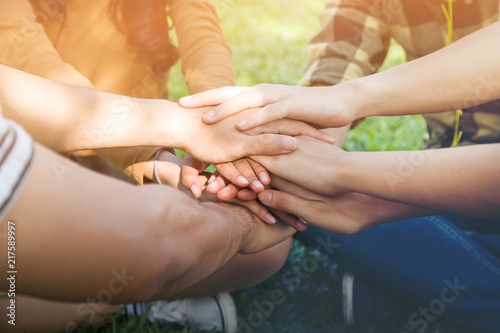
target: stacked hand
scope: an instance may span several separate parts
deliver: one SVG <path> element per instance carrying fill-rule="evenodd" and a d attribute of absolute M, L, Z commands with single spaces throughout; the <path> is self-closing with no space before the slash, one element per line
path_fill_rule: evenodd
<path fill-rule="evenodd" d="M 227 87 L 211 90 L 183 98 L 179 102 L 183 107 L 190 108 L 217 105 L 204 115 L 203 121 L 208 124 L 214 124 L 232 115 L 254 107 L 262 107 L 261 109 L 244 118 L 235 125 L 241 130 L 248 130 L 276 120 L 285 118 L 303 121 L 324 128 L 343 127 L 358 119 L 357 111 L 347 108 L 347 102 L 356 96 L 350 96 L 351 90 L 346 88 L 346 94 L 338 92 L 334 94 L 333 90 L 343 89 L 349 82 L 338 86 L 320 87 L 306 87 L 269 84 L 261 84 L 251 87 Z M 329 96 L 337 96 L 335 99 Z"/>
<path fill-rule="evenodd" d="M 158 169 L 157 169 L 160 180 L 163 184 L 177 188 L 185 193 L 190 194 L 190 191 L 182 183 L 181 177 L 184 168 L 182 160 L 168 151 L 163 151 L 158 157 L 157 163 Z M 255 196 L 252 200 L 241 200 L 234 198 L 224 200 L 247 208 L 259 218 L 264 221 L 270 224 L 275 224 L 277 219 L 282 221 L 298 230 L 305 230 L 305 225 L 298 219 L 294 216 L 285 212 L 267 208 L 258 203 Z M 197 177 L 202 187 L 202 193 L 198 199 L 204 202 L 220 202 L 216 195 L 212 194 L 205 190 L 208 185 L 210 174 L 202 171 L 204 170 L 198 168 Z M 153 168 L 151 161 L 150 168 Z M 152 175 L 151 169 L 149 174 Z"/>
<path fill-rule="evenodd" d="M 191 110 L 194 118 L 189 121 L 195 128 L 192 133 L 202 133 L 201 137 L 208 138 L 201 142 L 195 139 L 185 149 L 188 153 L 183 162 L 177 161 L 176 172 L 170 166 L 161 171 L 163 182 L 189 189 L 197 198 L 228 201 L 245 206 L 267 223 L 276 223 L 273 214 L 298 230 L 306 230 L 305 221 L 336 232 L 349 233 L 359 230 L 354 220 L 362 224 L 365 220 L 352 213 L 351 209 L 365 205 L 378 199 L 356 193 L 350 193 L 335 180 L 339 177 L 336 166 L 343 163 L 346 153 L 334 145 L 335 140 L 304 122 L 311 123 L 321 127 L 344 126 L 356 119 L 343 109 L 344 101 L 332 104 L 324 90 L 330 88 L 310 88 L 260 85 L 252 88 L 229 87 L 206 92 L 180 101 L 182 105 L 188 107 L 224 103 L 207 113 L 207 108 Z M 267 136 L 268 144 L 253 146 L 236 146 L 235 141 Z M 217 172 L 209 177 L 203 173 L 210 162 L 215 162 Z M 220 147 L 226 145 L 237 148 L 220 151 L 214 154 L 214 145 Z M 291 135 L 295 138 L 281 137 L 277 134 Z M 332 116 L 331 107 L 339 111 Z M 276 144 L 276 138 L 282 139 L 281 144 Z M 259 149 L 264 153 L 252 153 Z"/>

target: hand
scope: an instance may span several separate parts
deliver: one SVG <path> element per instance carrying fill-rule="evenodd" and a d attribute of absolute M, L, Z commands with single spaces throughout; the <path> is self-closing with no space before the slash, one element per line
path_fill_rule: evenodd
<path fill-rule="evenodd" d="M 179 126 L 179 142 L 182 142 L 182 147 L 178 147 L 189 153 L 198 160 L 214 163 L 219 163 L 233 161 L 245 156 L 254 155 L 274 155 L 288 153 L 294 150 L 296 145 L 296 140 L 289 136 L 305 135 L 334 144 L 335 140 L 326 134 L 302 122 L 288 119 L 281 119 L 247 131 L 238 131 L 234 125 L 240 120 L 257 111 L 252 109 L 246 110 L 213 125 L 207 125 L 202 122 L 201 118 L 206 109 L 181 110 L 178 116 L 182 122 Z"/>
<path fill-rule="evenodd" d="M 218 202 L 220 201 L 216 195 L 203 191 L 207 187 L 210 174 L 202 172 L 205 168 L 202 162 L 195 160 L 190 156 L 186 155 L 187 162 L 182 160 L 168 150 L 164 150 L 160 154 L 157 161 L 158 169 L 158 175 L 162 184 L 168 185 L 177 189 L 189 195 L 192 193 L 191 187 L 186 187 L 182 180 L 182 173 L 187 172 L 196 177 L 200 187 L 200 194 L 196 196 L 200 201 L 209 202 Z M 265 207 L 256 201 L 256 194 L 253 198 L 242 201 L 236 198 L 227 199 L 226 201 L 245 207 L 258 217 L 263 221 L 270 224 L 274 224 L 278 221 L 274 216 L 297 229 L 303 231 L 306 227 L 299 222 L 295 217 L 283 212 L 271 210 L 271 212 Z M 154 161 L 150 161 L 146 167 L 146 174 L 149 179 L 152 179 L 154 165 Z"/>
<path fill-rule="evenodd" d="M 226 219 L 231 226 L 238 225 L 238 230 L 242 231 L 241 247 L 239 252 L 243 254 L 250 254 L 259 252 L 275 245 L 291 237 L 297 230 L 280 221 L 272 225 L 264 223 L 246 209 L 240 206 L 232 204 L 224 203 L 214 204 L 208 202 L 205 206 L 210 208 L 216 212 L 218 216 Z"/>
<path fill-rule="evenodd" d="M 338 167 L 342 162 L 344 156 L 348 154 L 339 147 L 307 137 L 302 136 L 297 138 L 297 149 L 292 153 L 286 155 L 274 156 L 252 156 L 251 158 L 256 161 L 264 167 L 271 173 L 307 189 L 311 191 L 326 195 L 336 195 L 348 191 L 341 187 L 337 171 Z"/>
<path fill-rule="evenodd" d="M 220 164 L 215 165 L 217 172 L 213 174 L 209 182 L 207 189 L 209 193 L 217 194 L 218 198 L 225 201 L 236 197 L 241 188 L 248 188 L 254 193 L 258 193 L 263 191 L 265 186 L 269 184 L 270 180 L 269 174 L 265 168 L 256 162 L 248 158 L 244 158 L 233 162 Z M 256 199 L 256 196 L 250 200 Z"/>
<path fill-rule="evenodd" d="M 357 119 L 353 110 L 347 108 L 349 97 L 349 93 L 353 90 L 345 89 L 347 82 L 337 86 L 325 87 L 306 87 L 266 84 L 262 84 L 251 87 L 224 87 L 181 98 L 179 102 L 183 107 L 191 108 L 204 106 L 219 105 L 204 115 L 203 121 L 209 125 L 218 122 L 229 116 L 249 108 L 260 107 L 263 108 L 242 119 L 237 124 L 237 128 L 241 130 L 248 130 L 275 120 L 286 118 L 304 121 L 322 127 L 343 127 Z"/>
<path fill-rule="evenodd" d="M 418 211 L 413 207 L 398 203 L 384 200 L 358 193 L 348 193 L 337 196 L 327 196 L 315 193 L 272 174 L 271 179 L 272 190 L 267 189 L 259 194 L 260 201 L 268 207 L 284 211 L 294 215 L 313 226 L 336 233 L 347 234 L 352 234 L 376 224 L 407 217 L 404 213 L 409 212 L 408 207 L 412 211 Z"/>

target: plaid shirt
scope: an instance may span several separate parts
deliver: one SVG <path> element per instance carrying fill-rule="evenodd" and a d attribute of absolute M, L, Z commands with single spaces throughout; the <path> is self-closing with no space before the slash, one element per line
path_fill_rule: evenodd
<path fill-rule="evenodd" d="M 326 8 L 320 15 L 322 29 L 311 41 L 309 47 L 310 62 L 305 74 L 299 84 L 306 86 L 319 85 L 331 85 L 377 72 L 386 57 L 392 36 L 404 49 L 408 60 L 412 60 L 431 53 L 445 46 L 448 29 L 446 18 L 441 8 L 441 4 L 447 5 L 447 1 L 439 0 L 326 0 Z M 500 100 L 463 110 L 463 115 L 460 120 L 460 127 L 463 133 L 460 145 L 477 143 L 500 142 Z M 453 29 L 452 42 L 499 20 L 500 0 L 454 0 L 453 5 Z M 428 147 L 440 147 L 451 146 L 456 119 L 454 111 L 440 113 L 425 115 L 429 130 L 430 137 Z"/>

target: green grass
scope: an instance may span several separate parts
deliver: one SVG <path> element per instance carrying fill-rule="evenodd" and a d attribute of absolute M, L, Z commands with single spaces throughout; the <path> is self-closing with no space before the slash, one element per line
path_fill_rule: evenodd
<path fill-rule="evenodd" d="M 226 37 L 233 51 L 233 59 L 237 85 L 252 85 L 264 82 L 287 84 L 296 84 L 301 77 L 307 64 L 307 42 L 319 29 L 318 14 L 324 5 L 322 0 L 301 1 L 295 0 L 215 0 Z M 288 261 L 283 269 L 263 283 L 255 287 L 232 293 L 238 308 L 240 318 L 248 323 L 249 319 L 257 320 L 255 302 L 259 303 L 268 299 L 271 291 L 277 289 L 282 290 L 286 298 L 284 303 L 275 307 L 258 328 L 253 328 L 253 332 L 362 332 L 385 333 L 406 331 L 413 332 L 407 324 L 407 318 L 395 315 L 389 315 L 370 325 L 353 330 L 335 322 L 339 311 L 339 270 L 334 262 L 327 261 L 322 263 L 295 289 L 283 282 L 283 274 L 308 258 L 313 250 L 307 248 L 294 240 Z M 425 132 L 425 123 L 420 116 L 410 117 L 370 118 L 350 132 L 345 148 L 352 151 L 397 150 L 412 150 L 422 148 L 422 138 Z M 110 323 L 97 326 L 86 326 L 81 332 L 197 332 L 192 329 L 166 325 L 152 324 L 137 318 L 130 321 L 123 317 L 114 315 Z M 173 70 L 170 85 L 171 99 L 175 101 L 188 94 L 186 86 L 180 71 L 180 66 L 176 65 Z M 397 45 L 392 45 L 390 53 L 384 64 L 383 69 L 396 65 L 405 61 L 404 51 Z M 446 333 L 460 332 L 439 321 L 429 327 L 425 332 Z"/>

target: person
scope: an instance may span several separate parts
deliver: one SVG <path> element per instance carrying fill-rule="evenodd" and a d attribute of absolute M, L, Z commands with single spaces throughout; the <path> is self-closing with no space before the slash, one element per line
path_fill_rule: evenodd
<path fill-rule="evenodd" d="M 190 92 L 198 92 L 211 88 L 234 84 L 230 50 L 224 39 L 213 4 L 209 0 L 199 1 L 129 0 L 87 1 L 23 0 L 18 2 L 3 1 L 0 22 L 0 41 L 3 51 L 0 63 L 33 74 L 62 82 L 93 88 L 117 94 L 143 98 L 167 98 L 170 67 L 180 58 Z M 169 35 L 171 30 L 167 18 L 173 22 L 179 43 L 179 48 L 174 46 Z M 102 165 L 93 157 L 77 159 L 83 163 Z M 125 173 L 137 182 L 142 183 L 143 179 L 140 174 L 131 175 L 126 168 Z M 148 154 L 152 156 L 159 149 L 147 148 Z M 99 153 L 116 154 L 116 149 Z M 108 155 L 107 160 L 116 160 Z"/>
<path fill-rule="evenodd" d="M 224 162 L 257 152 L 286 153 L 295 147 L 295 138 L 279 134 L 266 134 L 265 126 L 253 135 L 241 133 L 234 128 L 235 119 L 216 127 L 203 124 L 200 119 L 208 109 L 186 110 L 169 101 L 132 98 L 55 82 L 0 65 L 0 101 L 4 117 L 22 122 L 37 142 L 34 156 L 30 137 L 11 121 L 7 122 L 2 117 L 1 180 L 2 235 L 8 235 L 9 220 L 16 224 L 17 260 L 24 263 L 16 278 L 16 310 L 19 317 L 15 328 L 19 330 L 59 330 L 73 328 L 73 324 L 83 322 L 90 313 L 93 320 L 118 309 L 116 304 L 149 300 L 165 286 L 155 299 L 204 296 L 257 283 L 276 271 L 287 257 L 290 241 L 280 242 L 292 233 L 288 228 L 276 225 L 279 232 L 258 225 L 258 219 L 241 208 L 210 203 L 197 203 L 178 191 L 162 186 L 146 186 L 142 189 L 89 171 L 53 153 L 86 149 L 108 148 L 135 149 L 136 145 L 183 148 L 199 160 Z M 112 299 L 105 298 L 99 291 L 109 285 L 104 283 L 122 273 L 122 267 L 126 268 L 126 274 L 137 277 L 137 282 Z M 234 256 L 248 240 L 245 236 L 271 239 L 260 251 L 275 241 L 280 244 L 253 255 Z M 302 133 L 317 131 L 308 125 L 286 120 L 284 128 Z M 148 177 L 154 178 L 149 171 L 154 162 L 147 156 L 135 159 Z M 206 313 L 207 307 L 196 306 L 190 299 L 179 305 L 191 304 L 196 316 L 206 319 L 200 312 Z M 229 317 L 225 331 L 235 331 L 235 313 L 227 313 Z M 177 164 L 175 169 L 169 166 L 170 177 L 179 180 L 181 169 Z M 0 290 L 10 289 L 4 270 Z M 215 320 L 205 322 L 191 318 L 204 329 Z M 232 239 L 228 242 L 216 234 L 228 227 L 222 234 Z M 231 299 L 226 299 L 225 309 L 234 309 Z M 1 237 L 0 246 L 7 248 L 7 237 Z M 282 214 L 282 218 L 293 224 L 292 217 Z M 13 329 L 5 320 L 0 327 Z M 10 299 L 1 299 L 0 303 L 6 304 Z M 178 181 L 176 187 L 186 191 Z M 202 232 L 201 238 L 192 234 Z M 219 319 L 218 327 L 224 329 Z M 175 303 L 169 301 L 167 308 Z M 94 304 L 98 300 L 105 304 Z"/>
<path fill-rule="evenodd" d="M 3 1 L 0 19 L 0 45 L 4 51 L 0 54 L 0 63 L 33 74 L 63 82 L 97 89 L 118 94 L 143 98 L 168 98 L 168 78 L 171 67 L 179 58 L 190 94 L 205 90 L 234 84 L 231 54 L 218 21 L 215 8 L 210 0 L 195 1 L 165 0 L 119 0 L 97 1 L 23 0 L 18 2 Z M 155 155 L 159 147 L 127 151 L 126 157 L 121 150 L 101 150 L 96 153 L 110 162 L 123 161 L 138 155 Z M 129 165 L 114 165 L 140 185 L 144 180 L 141 167 L 135 167 L 132 159 Z M 74 158 L 81 163 L 99 170 L 111 170 L 102 160 L 94 156 Z M 263 189 L 260 180 L 253 178 L 249 181 L 240 175 L 233 180 L 241 186 L 250 186 L 257 190 Z M 184 172 L 193 172 L 190 163 L 200 163 L 187 157 L 183 167 Z M 190 186 L 197 197 L 202 195 L 199 182 Z M 179 46 L 175 47 L 169 36 L 174 27 Z M 176 182 L 167 178 L 165 183 Z"/>
<path fill-rule="evenodd" d="M 4 315 L 0 325 L 3 331 L 45 331 L 75 329 L 65 326 L 64 316 L 81 317 L 81 312 L 96 315 L 90 310 L 96 301 L 103 303 L 93 306 L 108 311 L 118 309 L 113 304 L 161 299 L 173 299 L 215 293 L 240 283 L 228 278 L 235 276 L 231 269 L 252 261 L 244 258 L 239 263 L 235 253 L 251 254 L 256 253 L 284 240 L 293 233 L 292 228 L 264 223 L 242 208 L 195 202 L 184 194 L 170 187 L 153 185 L 138 187 L 92 172 L 64 159 L 41 145 L 32 143 L 28 134 L 14 123 L 0 118 L 3 154 L 0 177 L 2 181 L 1 222 L 2 233 L 1 246 L 10 251 L 9 270 L 3 270 L 0 287 L 8 292 L 9 298 L 1 301 Z M 64 311 L 43 320 L 41 306 L 54 310 L 54 302 L 35 300 L 30 306 L 20 294 L 47 300 L 82 303 L 65 304 Z M 53 168 L 56 163 L 73 168 L 60 182 Z M 260 271 L 266 267 L 257 262 Z M 253 273 L 253 279 L 262 273 Z M 235 326 L 225 329 L 235 331 Z"/>
<path fill-rule="evenodd" d="M 340 134 L 354 122 L 370 116 L 425 114 L 430 132 L 430 147 L 443 149 L 401 152 L 344 152 L 340 148 L 312 140 L 299 138 L 296 152 L 286 157 L 251 157 L 273 173 L 271 184 L 274 188 L 258 193 L 259 202 L 296 215 L 310 224 L 307 231 L 297 236 L 306 243 L 313 245 L 318 236 L 338 245 L 332 257 L 349 269 L 343 276 L 344 320 L 350 324 L 367 322 L 379 314 L 380 301 L 369 296 L 381 294 L 390 295 L 395 306 L 410 305 L 408 325 L 423 332 L 440 315 L 468 328 L 494 332 L 500 327 L 497 314 L 500 309 L 500 247 L 498 158 L 500 150 L 500 109 L 496 100 L 500 98 L 498 48 L 495 37 L 500 31 L 497 1 L 455 2 L 441 13 L 441 2 L 425 1 L 420 2 L 386 1 L 374 5 L 350 1 L 332 1 L 327 4 L 323 29 L 313 40 L 311 47 L 314 57 L 302 83 L 311 86 L 320 85 L 324 87 L 296 87 L 265 85 L 247 88 L 228 87 L 191 96 L 179 102 L 184 107 L 220 104 L 204 116 L 205 123 L 216 123 L 228 115 L 250 107 L 265 106 L 236 125 L 241 131 L 280 118 L 298 119 L 323 127 L 341 128 Z M 406 50 L 410 62 L 374 75 L 386 52 L 390 35 L 394 36 Z M 445 13 L 450 17 L 451 7 L 454 14 L 455 28 L 447 31 L 455 41 L 446 47 Z M 462 109 L 443 115 L 438 112 Z M 246 190 L 243 196 L 252 197 Z"/>
<path fill-rule="evenodd" d="M 18 2 L 3 1 L 0 17 L 0 63 L 26 72 L 58 81 L 137 98 L 164 99 L 168 97 L 168 80 L 170 67 L 179 59 L 190 92 L 194 93 L 221 86 L 234 85 L 231 55 L 218 21 L 214 5 L 209 0 L 197 1 L 131 0 L 87 1 L 23 0 Z M 176 158 L 166 146 L 185 150 L 206 162 L 225 164 L 254 150 L 269 147 L 269 151 L 291 151 L 296 141 L 290 138 L 262 136 L 237 139 L 222 151 L 206 147 L 209 141 L 200 142 L 198 153 L 207 152 L 203 157 L 179 142 L 188 133 L 198 133 L 199 137 L 207 139 L 198 129 L 179 126 L 171 116 L 153 114 L 153 108 L 181 111 L 170 104 L 152 101 L 147 113 L 152 117 L 141 135 L 125 136 L 138 124 L 133 121 L 145 122 L 136 118 L 120 119 L 130 114 L 125 110 L 135 107 L 135 100 L 116 100 L 114 104 L 104 109 L 118 114 L 93 118 L 88 108 L 77 108 L 74 104 L 55 110 L 47 110 L 46 116 L 53 119 L 52 125 L 66 128 L 49 128 L 50 138 L 45 126 L 40 126 L 40 107 L 31 107 L 23 114 L 20 107 L 4 109 L 4 115 L 22 125 L 35 140 L 50 147 L 58 147 L 60 152 L 72 152 L 73 158 L 82 164 L 118 176 L 100 157 L 75 155 L 72 151 L 92 148 L 96 153 L 139 184 L 154 181 L 153 157 L 157 155 L 158 179 L 163 183 L 178 186 L 179 171 Z M 260 217 L 271 223 L 276 222 L 276 217 L 264 208 L 255 203 L 248 207 Z M 181 169 L 187 174 L 192 169 L 188 163 L 202 163 L 189 155 Z M 153 131 L 160 124 L 175 132 L 166 137 Z M 169 20 L 173 23 L 179 46 L 175 47 L 171 41 Z M 201 182 L 190 186 L 191 191 L 201 196 Z M 245 180 L 248 185 L 263 187 L 258 179 Z M 65 165 L 58 167 L 61 178 L 69 170 Z M 128 120 L 129 127 L 117 128 L 117 123 L 123 124 Z M 123 131 L 121 136 L 110 136 L 110 132 Z M 278 131 L 285 127 L 290 128 L 290 124 L 283 122 Z M 75 139 L 74 145 L 60 147 Z M 53 107 L 54 101 L 44 104 Z M 176 128 L 186 131 L 181 134 Z M 85 95 L 85 103 L 90 102 Z M 107 139 L 117 139 L 114 143 Z M 230 153 L 227 149 L 236 148 Z"/>

